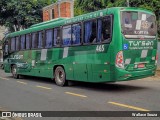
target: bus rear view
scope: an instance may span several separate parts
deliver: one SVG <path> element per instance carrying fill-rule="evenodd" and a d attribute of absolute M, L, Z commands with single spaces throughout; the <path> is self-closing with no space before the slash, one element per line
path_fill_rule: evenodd
<path fill-rule="evenodd" d="M 118 73 L 117 79 L 120 80 L 129 80 L 142 78 L 150 76 L 153 76 L 155 73 L 157 61 L 158 60 L 157 53 L 157 32 L 156 19 L 155 15 L 149 12 L 139 11 L 121 11 L 121 30 L 123 39 L 122 42 L 122 51 L 118 52 L 116 56 L 116 65 Z"/>

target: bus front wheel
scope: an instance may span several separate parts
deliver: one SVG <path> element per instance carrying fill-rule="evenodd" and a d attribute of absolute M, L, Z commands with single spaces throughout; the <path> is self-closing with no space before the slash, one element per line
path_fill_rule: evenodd
<path fill-rule="evenodd" d="M 17 73 L 17 66 L 15 65 L 14 64 L 11 68 L 11 70 L 13 78 L 18 79 L 19 77 L 19 75 Z"/>
<path fill-rule="evenodd" d="M 56 84 L 59 86 L 65 86 L 69 83 L 68 82 L 66 79 L 66 74 L 63 68 L 64 67 L 58 66 L 55 70 L 55 76 L 54 74 Z"/>

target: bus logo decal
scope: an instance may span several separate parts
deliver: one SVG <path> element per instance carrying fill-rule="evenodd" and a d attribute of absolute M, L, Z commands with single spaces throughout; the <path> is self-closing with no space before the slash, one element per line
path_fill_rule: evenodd
<path fill-rule="evenodd" d="M 148 53 L 148 50 L 142 50 L 141 54 L 141 58 L 146 58 Z"/>
<path fill-rule="evenodd" d="M 23 59 L 23 55 L 14 55 L 13 58 L 16 59 Z"/>
<path fill-rule="evenodd" d="M 65 47 L 63 51 L 63 58 L 66 58 L 68 55 L 68 51 L 69 47 Z"/>
<path fill-rule="evenodd" d="M 44 61 L 47 59 L 47 49 L 42 49 L 41 52 L 41 59 L 39 60 Z"/>

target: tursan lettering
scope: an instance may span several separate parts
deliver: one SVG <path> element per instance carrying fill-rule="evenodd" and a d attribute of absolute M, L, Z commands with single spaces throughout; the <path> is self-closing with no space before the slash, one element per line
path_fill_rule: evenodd
<path fill-rule="evenodd" d="M 147 47 L 155 45 L 154 44 L 154 42 L 152 41 L 129 41 L 129 46 L 132 47 Z"/>

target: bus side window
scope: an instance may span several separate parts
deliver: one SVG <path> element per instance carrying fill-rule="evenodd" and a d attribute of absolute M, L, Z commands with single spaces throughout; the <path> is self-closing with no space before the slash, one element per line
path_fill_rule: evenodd
<path fill-rule="evenodd" d="M 41 32 L 38 32 L 38 48 L 43 48 L 43 31 L 39 31 Z"/>
<path fill-rule="evenodd" d="M 12 52 L 15 51 L 15 45 L 16 41 L 14 40 L 16 40 L 14 36 L 12 39 L 11 37 L 11 40 L 10 44 L 11 42 L 11 47 L 10 47 Z"/>
<path fill-rule="evenodd" d="M 16 39 L 16 51 L 20 50 L 19 49 L 19 45 L 20 47 L 19 42 L 19 36 L 17 36 Z"/>
<path fill-rule="evenodd" d="M 109 41 L 110 43 L 111 37 L 111 26 L 112 28 L 111 22 L 112 24 L 111 20 L 111 16 L 107 16 L 103 18 L 102 23 L 102 43 L 103 41 L 108 43 Z"/>
<path fill-rule="evenodd" d="M 37 48 L 37 33 L 35 32 L 36 33 L 32 33 L 32 46 L 33 50 L 35 48 Z"/>
<path fill-rule="evenodd" d="M 8 44 L 5 44 L 5 50 L 4 55 L 8 55 L 9 48 Z"/>
<path fill-rule="evenodd" d="M 66 46 L 70 46 L 71 44 L 71 33 L 72 33 L 71 29 L 71 25 L 67 25 L 69 26 L 64 26 L 62 30 L 62 35 L 63 45 Z"/>
<path fill-rule="evenodd" d="M 26 49 L 30 49 L 30 34 L 27 34 L 26 37 Z"/>
<path fill-rule="evenodd" d="M 8 40 L 5 40 L 5 41 L 2 47 L 3 47 L 3 53 L 4 55 L 8 55 L 9 51 L 9 44 Z"/>
<path fill-rule="evenodd" d="M 111 23 L 111 17 L 110 16 L 106 16 L 106 17 L 98 19 L 98 23 L 97 34 L 97 42 L 102 42 L 100 41 L 104 42 L 108 42 L 106 43 L 110 42 L 111 34 L 111 26 L 112 28 Z"/>
<path fill-rule="evenodd" d="M 22 35 L 21 38 L 21 43 L 20 41 L 21 45 L 20 43 L 21 47 L 21 50 L 24 50 L 25 48 L 25 35 Z"/>
<path fill-rule="evenodd" d="M 80 45 L 81 39 L 81 24 L 73 24 L 72 27 L 72 44 L 75 45 Z"/>
<path fill-rule="evenodd" d="M 84 23 L 84 43 L 95 43 L 96 41 L 96 29 L 97 25 L 96 24 L 96 20 L 90 20 L 92 21 L 88 21 Z"/>
<path fill-rule="evenodd" d="M 52 47 L 52 43 L 53 39 L 52 41 L 53 37 L 53 30 L 51 28 L 50 30 L 46 30 L 46 38 L 45 43 L 46 41 L 45 46 L 45 48 L 51 48 Z"/>
<path fill-rule="evenodd" d="M 60 28 L 55 28 L 54 31 L 54 46 L 60 46 L 61 42 L 60 35 Z"/>

